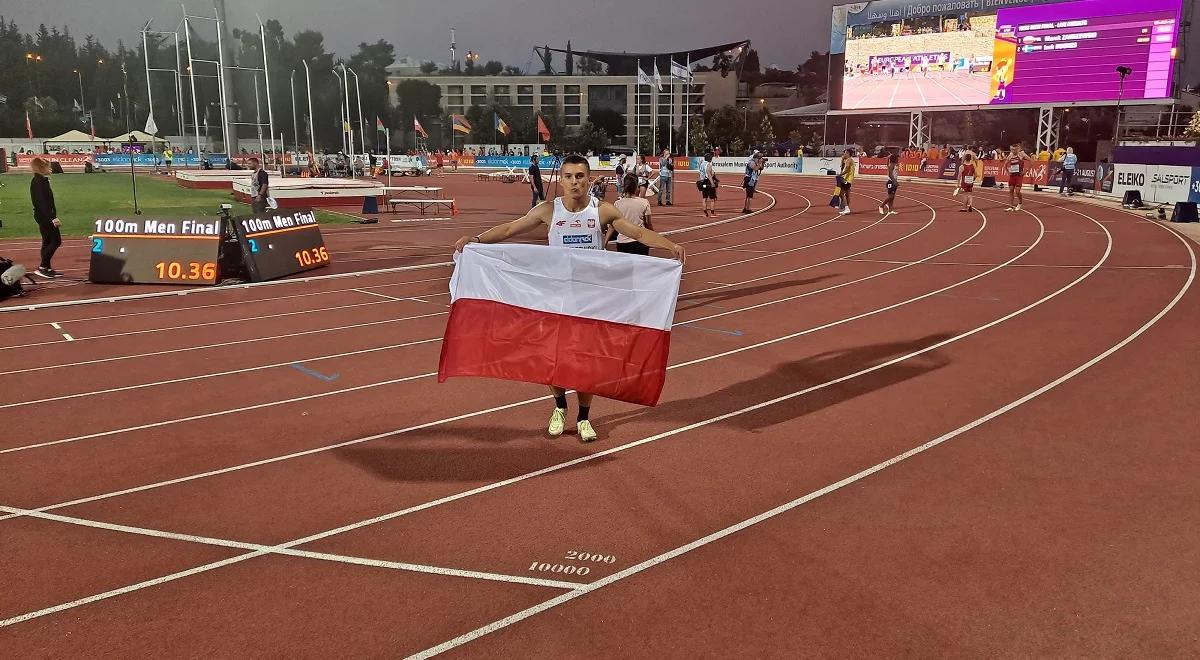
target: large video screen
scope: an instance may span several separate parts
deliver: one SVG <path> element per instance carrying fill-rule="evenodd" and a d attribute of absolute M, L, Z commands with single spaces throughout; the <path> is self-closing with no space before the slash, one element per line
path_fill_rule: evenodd
<path fill-rule="evenodd" d="M 879 0 L 847 6 L 846 21 L 834 28 L 846 30 L 841 109 L 913 108 L 976 105 L 1004 105 L 1152 99 L 1171 97 L 1182 0 L 960 0 L 936 3 L 901 0 Z M 1116 67 L 1127 67 L 1131 71 L 1122 79 Z"/>

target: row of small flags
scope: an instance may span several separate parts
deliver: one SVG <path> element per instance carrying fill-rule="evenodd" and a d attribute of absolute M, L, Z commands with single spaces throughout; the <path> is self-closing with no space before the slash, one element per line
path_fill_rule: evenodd
<path fill-rule="evenodd" d="M 463 115 L 452 115 L 452 128 L 454 132 L 469 134 L 473 128 L 470 122 Z M 510 135 L 512 130 L 510 126 L 500 117 L 498 113 L 494 113 L 494 127 L 496 131 L 506 136 Z M 551 140 L 551 135 L 549 130 L 542 117 L 538 114 L 537 119 L 537 131 L 540 138 L 546 141 Z"/>
<path fill-rule="evenodd" d="M 638 70 L 638 85 L 647 85 L 656 87 L 657 91 L 662 91 L 662 86 L 663 82 L 656 63 L 653 66 L 653 76 L 643 71 L 639 65 Z M 671 62 L 670 80 L 678 80 L 686 82 L 691 80 L 692 76 L 688 68 L 675 62 Z"/>

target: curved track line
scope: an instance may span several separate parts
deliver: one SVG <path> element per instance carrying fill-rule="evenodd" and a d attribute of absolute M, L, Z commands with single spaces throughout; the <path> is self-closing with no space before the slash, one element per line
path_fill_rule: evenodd
<path fill-rule="evenodd" d="M 437 375 L 435 371 L 410 376 L 357 386 L 286 399 L 266 402 L 236 409 L 228 409 L 168 420 L 142 425 L 117 429 L 79 436 L 15 447 L 0 450 L 0 454 L 10 453 L 63 444 L 152 428 L 168 425 L 233 414 L 270 407 L 289 404 L 307 400 L 336 396 L 345 393 L 389 385 L 419 378 L 433 377 Z M 808 292 L 804 295 L 811 295 L 874 278 L 886 273 L 900 270 L 922 262 L 915 262 L 900 267 L 840 284 Z M 36 401 L 11 403 L 0 406 L 0 409 L 10 408 L 57 400 L 76 398 L 90 395 L 95 393 L 82 393 L 84 394 L 66 395 Z M 129 386 L 97 392 L 99 394 L 139 389 L 169 382 L 180 382 L 199 379 L 207 376 L 176 379 L 162 383 L 153 383 Z M 986 225 L 986 216 L 984 221 L 974 234 L 964 239 L 957 244 L 938 253 L 925 257 L 922 261 L 935 258 L 960 247 L 982 232 Z M 441 341 L 440 337 L 403 343 L 398 346 L 406 346 Z M 242 373 L 268 367 L 256 367 L 236 370 L 228 373 Z M 676 323 L 675 326 L 685 326 L 703 319 L 693 319 Z M 734 314 L 739 311 L 757 308 L 762 305 L 757 305 L 729 311 Z M 928 204 L 924 205 L 933 213 L 933 219 L 936 218 L 936 210 Z M 1031 250 L 1042 239 L 1042 234 L 1039 234 L 1038 240 L 1025 251 Z M 701 359 L 686 364 L 694 364 L 706 360 Z M 922 230 L 918 230 L 909 234 L 911 237 Z M 682 365 L 667 366 L 669 370 Z M 359 353 L 370 352 L 364 350 L 355 352 Z M 925 226 L 932 224 L 932 219 Z M 879 246 L 871 250 L 884 246 Z M 295 361 L 291 360 L 287 364 Z M 1 521 L 5 517 L 0 517 Z"/>
<path fill-rule="evenodd" d="M 645 561 L 590 584 L 476 629 L 409 657 L 421 659 L 435 656 L 606 586 L 786 512 L 865 478 L 944 443 L 1016 408 L 1061 385 L 1115 353 L 1142 335 L 1175 307 L 1192 284 L 1196 274 L 1196 256 L 1192 247 L 1183 241 L 1191 259 L 1191 270 L 1189 276 L 1174 298 L 1152 318 L 1124 339 L 1076 368 L 1035 390 L 969 423 L 891 458 L 789 502 Z M 788 396 L 758 405 L 763 407 L 792 396 Z"/>
<path fill-rule="evenodd" d="M 288 548 L 325 538 L 428 508 L 521 481 L 638 446 L 762 408 L 876 371 L 977 334 L 1037 307 L 1069 290 L 1095 273 L 1111 254 L 1112 235 L 1105 229 L 1108 245 L 1099 262 L 1079 277 L 1055 291 L 1022 308 L 990 322 L 925 348 L 871 367 L 767 401 L 746 408 L 635 441 L 604 451 L 582 457 L 523 475 L 420 505 L 337 528 L 284 543 L 276 547 Z M 432 648 L 415 657 L 427 657 L 460 645 L 567 601 L 600 588 L 624 577 L 640 565 L 639 572 L 652 565 L 653 559 L 536 606 L 527 609 Z M 24 615 L 0 622 L 0 627 L 61 611 L 83 604 L 134 591 L 217 568 L 262 555 L 263 550 L 250 553 L 215 562 L 126 587 Z M 1170 306 L 1174 305 L 1182 296 L 1195 277 L 1195 257 L 1189 245 L 1193 264 L 1192 275 Z M 882 467 L 862 472 L 862 476 L 849 478 L 857 480 L 887 466 L 881 463 Z M 841 487 L 839 482 L 828 488 L 836 489 Z M 1169 308 L 1156 316 L 1155 320 L 1165 314 Z M 697 542 L 702 545 L 712 541 L 701 540 Z M 772 516 L 779 513 L 766 512 Z M 45 511 L 45 507 L 34 511 Z M 1029 215 L 1037 216 L 1027 211 Z"/>

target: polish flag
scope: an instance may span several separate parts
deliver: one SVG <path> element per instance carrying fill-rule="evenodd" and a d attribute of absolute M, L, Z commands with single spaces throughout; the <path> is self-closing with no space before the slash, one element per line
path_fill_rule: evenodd
<path fill-rule="evenodd" d="M 478 376 L 558 386 L 607 398 L 648 406 L 657 405 L 665 380 L 671 327 L 683 268 L 676 260 L 605 251 L 518 244 L 468 244 L 457 259 L 450 286 L 452 304 L 439 363 L 439 383 L 452 376 Z"/>

